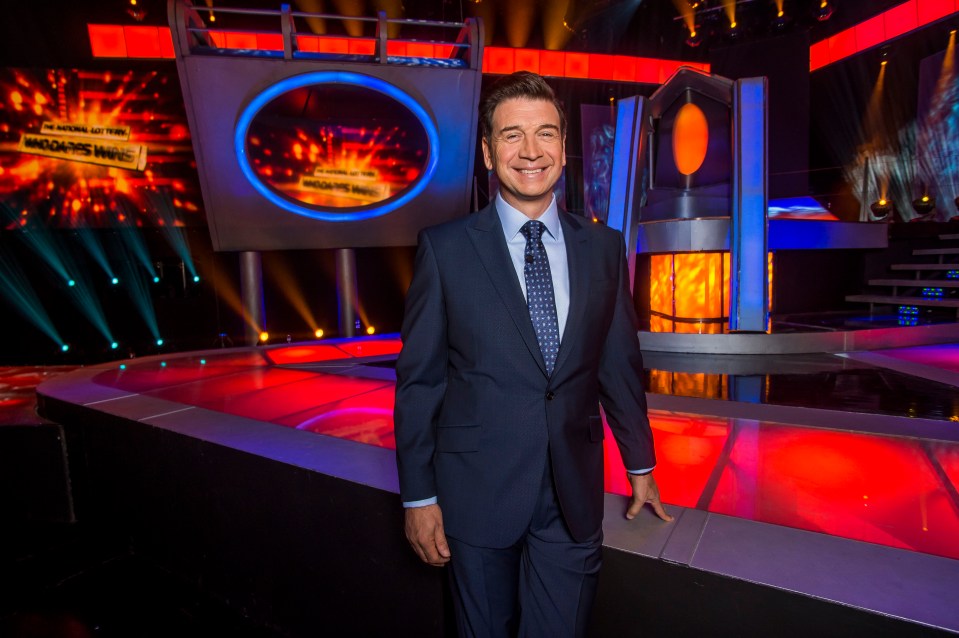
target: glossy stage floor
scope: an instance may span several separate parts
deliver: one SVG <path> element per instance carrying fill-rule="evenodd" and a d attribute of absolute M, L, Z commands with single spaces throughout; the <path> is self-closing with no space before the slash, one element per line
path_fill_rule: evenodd
<path fill-rule="evenodd" d="M 633 623 L 655 630 L 641 601 L 649 590 L 612 581 L 635 570 L 664 579 L 678 596 L 693 587 L 678 580 L 713 583 L 712 604 L 749 615 L 750 602 L 782 608 L 737 618 L 724 634 L 747 635 L 753 630 L 788 635 L 837 635 L 837 628 L 901 635 L 959 631 L 959 609 L 954 605 L 959 566 L 959 343 L 853 353 L 746 357 L 645 353 L 651 418 L 658 454 L 657 478 L 676 523 L 661 525 L 650 515 L 629 524 L 621 517 L 628 486 L 611 436 L 607 436 L 606 569 L 597 607 L 596 635 L 612 635 Z M 224 450 L 354 485 L 378 495 L 374 500 L 398 523 L 392 413 L 395 376 L 392 367 L 401 342 L 383 337 L 189 353 L 116 362 L 79 370 L 43 384 L 38 390 L 41 412 L 65 427 L 68 443 L 84 447 L 84 468 L 77 467 L 93 510 L 138 504 L 159 509 L 163 515 L 138 514 L 146 544 L 189 571 L 189 555 L 202 562 L 208 550 L 185 549 L 187 520 L 167 530 L 169 516 L 180 516 L 165 499 L 186 499 L 191 516 L 204 518 L 204 508 L 222 508 L 232 484 L 217 485 L 208 472 L 190 470 Z M 674 630 L 698 631 L 680 601 L 665 615 Z M 258 483 L 250 496 L 237 496 L 239 505 L 280 498 Z M 319 500 L 364 499 L 327 486 Z M 704 622 L 728 622 L 729 611 L 702 611 Z M 397 579 L 417 567 L 391 555 Z M 223 598 L 243 599 L 243 588 L 223 585 Z M 348 525 L 342 542 L 372 533 Z M 408 554 L 399 540 L 378 538 L 375 542 Z M 196 577 L 212 580 L 210 565 L 195 568 Z M 438 636 L 450 627 L 448 618 L 433 628 Z M 169 493 L 149 482 L 174 481 Z M 401 606 L 400 615 L 416 615 L 416 606 Z M 340 502 L 328 515 L 352 511 Z M 384 533 L 400 536 L 400 528 L 391 524 Z M 190 534 L 214 538 L 214 532 L 193 530 Z M 278 480 L 270 469 L 262 481 Z M 105 489 L 112 497 L 89 496 Z M 109 485 L 128 481 L 128 490 Z M 145 500 L 134 491 L 152 492 Z"/>

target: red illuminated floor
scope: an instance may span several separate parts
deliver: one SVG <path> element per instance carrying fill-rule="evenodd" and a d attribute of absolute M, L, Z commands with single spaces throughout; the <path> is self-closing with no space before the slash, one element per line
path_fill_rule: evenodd
<path fill-rule="evenodd" d="M 763 522 L 959 559 L 959 505 L 955 498 L 959 480 L 959 443 L 841 431 L 842 422 L 833 429 L 821 429 L 778 423 L 650 411 L 658 455 L 657 477 L 666 503 Z M 306 345 L 172 357 L 167 362 L 154 359 L 119 364 L 95 377 L 97 383 L 154 397 L 386 448 L 394 448 L 392 412 L 394 385 L 390 371 L 380 368 L 367 375 L 352 367 L 354 357 L 363 357 L 363 363 L 397 354 L 401 343 L 393 337 L 316 345 Z M 620 458 L 608 434 L 606 490 L 621 494 L 629 492 Z"/>

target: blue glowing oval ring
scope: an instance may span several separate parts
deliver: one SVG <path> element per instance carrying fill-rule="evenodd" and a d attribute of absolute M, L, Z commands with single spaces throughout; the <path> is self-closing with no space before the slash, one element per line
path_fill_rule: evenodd
<path fill-rule="evenodd" d="M 375 77 L 344 71 L 318 71 L 290 77 L 280 81 L 256 96 L 242 111 L 236 125 L 234 137 L 234 147 L 240 167 L 244 175 L 257 191 L 272 203 L 290 212 L 322 221 L 334 222 L 361 221 L 385 215 L 407 203 L 421 193 L 430 180 L 438 164 L 439 146 L 439 137 L 433 120 L 423 107 L 409 95 L 394 85 Z M 428 141 L 428 157 L 423 174 L 411 185 L 394 198 L 386 200 L 383 204 L 366 210 L 346 212 L 329 212 L 299 205 L 279 195 L 260 180 L 250 164 L 246 151 L 246 140 L 250 125 L 260 110 L 275 98 L 290 91 L 306 86 L 331 83 L 355 85 L 377 91 L 397 101 L 413 113 L 425 130 Z"/>

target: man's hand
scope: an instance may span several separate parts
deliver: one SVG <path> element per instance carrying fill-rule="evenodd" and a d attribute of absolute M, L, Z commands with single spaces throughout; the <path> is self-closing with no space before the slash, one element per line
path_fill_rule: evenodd
<path fill-rule="evenodd" d="M 667 514 L 662 504 L 658 487 L 651 473 L 644 475 L 628 474 L 632 489 L 632 496 L 626 514 L 626 518 L 632 520 L 640 511 L 645 503 L 649 503 L 658 517 L 670 523 L 674 518 Z"/>
<path fill-rule="evenodd" d="M 449 562 L 450 558 L 450 552 L 443 526 L 441 508 L 434 504 L 420 507 L 406 508 L 405 513 L 405 531 L 407 538 L 417 555 L 425 562 L 430 565 L 439 567 Z"/>

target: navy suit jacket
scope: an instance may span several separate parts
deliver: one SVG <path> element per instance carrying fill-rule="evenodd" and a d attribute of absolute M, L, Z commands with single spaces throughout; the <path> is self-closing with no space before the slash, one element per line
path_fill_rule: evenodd
<path fill-rule="evenodd" d="M 561 509 L 572 536 L 581 543 L 600 529 L 603 513 L 603 426 L 598 409 L 601 401 L 627 468 L 648 468 L 656 464 L 647 416 L 636 320 L 629 290 L 623 236 L 615 230 L 560 211 L 570 274 L 570 311 L 552 377 L 548 376 L 494 204 L 480 212 L 422 231 L 402 329 L 404 345 L 396 366 L 395 428 L 401 496 L 405 503 L 437 496 L 447 534 L 471 545 L 506 548 L 525 534 L 538 496 L 548 453 Z"/>

